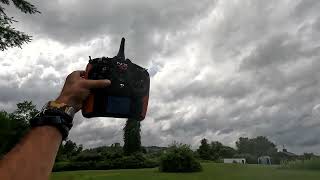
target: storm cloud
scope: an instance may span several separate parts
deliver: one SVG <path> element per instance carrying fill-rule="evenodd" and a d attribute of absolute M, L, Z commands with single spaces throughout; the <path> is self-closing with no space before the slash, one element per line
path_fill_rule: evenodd
<path fill-rule="evenodd" d="M 33 41 L 20 49 L 14 48 L 0 53 L 0 109 L 13 110 L 16 103 L 22 100 L 32 100 L 40 107 L 47 101 L 57 97 L 67 74 L 75 70 L 85 68 L 89 55 L 94 57 L 105 56 L 115 56 L 121 37 L 127 37 L 126 55 L 135 62 L 148 68 L 151 75 L 150 103 L 146 119 L 142 123 L 142 145 L 154 145 L 165 146 L 175 141 L 190 144 L 196 148 L 202 138 L 221 142 L 227 145 L 235 146 L 235 141 L 241 136 L 253 137 L 261 135 L 266 136 L 277 144 L 280 149 L 284 144 L 289 150 L 298 153 L 309 152 L 320 153 L 320 141 L 316 139 L 320 134 L 320 121 L 318 113 L 320 101 L 320 40 L 320 16 L 318 12 L 320 4 L 317 0 L 269 1 L 204 0 L 196 1 L 145 1 L 64 1 L 32 1 L 42 13 L 34 16 L 26 16 L 8 7 L 9 14 L 17 19 L 16 27 L 34 36 Z M 125 120 L 121 119 L 105 118 L 84 119 L 79 112 L 75 119 L 75 125 L 70 134 L 71 139 L 88 147 L 100 146 L 122 141 L 122 130 Z"/>

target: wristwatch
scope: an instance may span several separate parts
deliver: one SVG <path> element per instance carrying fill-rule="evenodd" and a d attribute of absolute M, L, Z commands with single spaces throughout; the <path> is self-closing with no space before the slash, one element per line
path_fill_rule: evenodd
<path fill-rule="evenodd" d="M 30 120 L 30 123 L 31 127 L 45 126 L 46 125 L 53 126 L 57 128 L 60 132 L 62 135 L 63 140 L 65 140 L 68 136 L 69 132 L 73 125 L 73 118 L 76 111 L 72 106 L 67 105 L 67 104 L 54 101 L 49 101 L 35 117 Z"/>

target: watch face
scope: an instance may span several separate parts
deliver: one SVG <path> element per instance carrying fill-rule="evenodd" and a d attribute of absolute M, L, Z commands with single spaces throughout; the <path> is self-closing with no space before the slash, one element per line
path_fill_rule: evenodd
<path fill-rule="evenodd" d="M 59 109 L 64 107 L 69 105 L 66 104 L 64 103 L 59 103 L 55 101 L 50 101 L 49 104 L 50 107 L 54 107 Z"/>
<path fill-rule="evenodd" d="M 73 107 L 68 105 L 64 103 L 59 103 L 55 101 L 52 101 L 48 102 L 46 106 L 44 106 L 43 112 L 47 109 L 53 109 L 64 112 L 65 113 L 73 118 L 75 113 L 76 113 L 76 111 Z"/>

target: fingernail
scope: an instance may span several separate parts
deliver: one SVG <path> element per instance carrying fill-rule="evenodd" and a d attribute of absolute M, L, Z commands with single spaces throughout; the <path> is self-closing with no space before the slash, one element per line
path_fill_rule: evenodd
<path fill-rule="evenodd" d="M 111 84 L 111 81 L 107 79 L 105 80 L 107 84 Z"/>

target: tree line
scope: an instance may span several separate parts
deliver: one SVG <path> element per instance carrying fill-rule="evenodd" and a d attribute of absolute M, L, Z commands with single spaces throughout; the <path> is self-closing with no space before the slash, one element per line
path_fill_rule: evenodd
<path fill-rule="evenodd" d="M 5 110 L 0 111 L 0 140 L 1 144 L 0 149 L 0 155 L 8 152 L 23 136 L 30 129 L 29 120 L 33 117 L 40 112 L 36 109 L 36 105 L 33 104 L 32 101 L 24 101 L 17 104 L 17 108 L 11 113 L 4 111 Z M 141 128 L 140 121 L 133 119 L 128 119 L 123 129 L 124 133 L 124 145 L 123 150 L 124 154 L 129 155 L 138 152 L 142 151 L 141 146 L 140 126 Z M 77 146 L 75 143 L 69 140 L 60 146 L 59 152 L 66 152 L 65 156 L 69 157 L 74 151 L 81 152 L 83 148 L 82 145 Z"/>
<path fill-rule="evenodd" d="M 141 146 L 140 126 L 140 122 L 135 120 L 129 119 L 124 128 L 124 144 L 122 147 L 119 143 L 115 143 L 110 146 L 103 146 L 94 148 L 86 149 L 80 144 L 79 145 L 69 139 L 62 143 L 57 154 L 56 161 L 55 170 L 97 169 L 129 168 L 153 167 L 158 166 L 161 158 L 170 148 L 162 147 L 145 147 Z M 235 144 L 235 148 L 223 145 L 220 141 L 210 141 L 205 138 L 201 140 L 200 145 L 195 151 L 190 150 L 186 151 L 186 146 L 184 146 L 184 152 L 192 152 L 196 158 L 209 161 L 220 162 L 225 158 L 245 158 L 248 163 L 257 163 L 258 156 L 270 156 L 273 162 L 277 164 L 284 160 L 292 158 L 309 159 L 316 156 L 311 153 L 306 153 L 301 156 L 288 157 L 287 153 L 279 152 L 274 143 L 264 136 L 259 136 L 254 138 L 240 137 Z M 17 108 L 11 113 L 4 111 L 0 111 L 0 157 L 5 154 L 18 143 L 21 138 L 27 133 L 30 128 L 28 121 L 39 112 L 31 101 L 25 101 L 17 104 Z"/>
<path fill-rule="evenodd" d="M 124 133 L 123 140 L 124 138 L 124 145 L 122 148 L 118 142 L 109 147 L 107 146 L 98 147 L 90 149 L 84 149 L 82 145 L 78 145 L 70 139 L 64 142 L 62 142 L 57 153 L 56 162 L 57 169 L 63 170 L 67 169 L 72 170 L 78 169 L 101 168 L 107 169 L 114 168 L 127 168 L 150 167 L 154 167 L 155 163 L 148 158 L 147 158 L 141 154 L 147 151 L 141 147 L 140 125 L 140 121 L 133 119 L 128 119 L 123 129 Z M 10 113 L 4 111 L 0 111 L 0 158 L 12 149 L 30 129 L 29 120 L 35 116 L 39 112 L 31 101 L 24 101 L 17 104 L 17 109 Z M 101 166 L 96 166 L 97 162 L 99 162 Z"/>
<path fill-rule="evenodd" d="M 259 156 L 274 156 L 278 151 L 275 144 L 263 136 L 259 136 L 254 138 L 240 137 L 236 142 L 236 148 L 228 147 L 230 146 L 225 146 L 221 143 L 217 141 L 214 141 L 210 143 L 205 138 L 201 140 L 201 144 L 197 152 L 201 159 L 210 160 L 216 161 L 225 158 L 246 158 L 247 162 L 252 163 L 256 163 Z"/>

